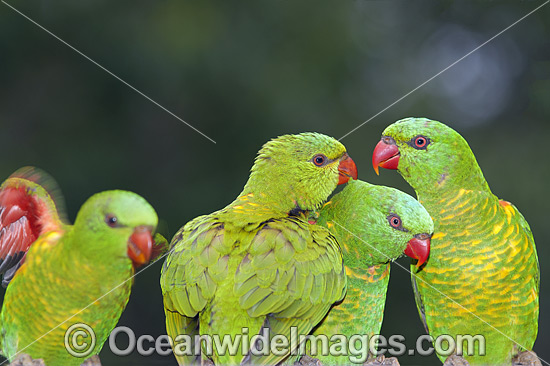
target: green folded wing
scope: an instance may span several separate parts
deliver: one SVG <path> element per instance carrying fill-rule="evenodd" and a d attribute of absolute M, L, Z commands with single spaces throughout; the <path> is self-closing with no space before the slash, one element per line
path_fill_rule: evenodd
<path fill-rule="evenodd" d="M 249 337 L 259 333 L 261 328 L 268 328 L 271 335 L 280 334 L 289 336 L 291 327 L 297 327 L 297 334 L 307 334 L 326 314 L 333 303 L 342 299 L 345 293 L 346 279 L 340 250 L 335 238 L 325 229 L 294 217 L 269 220 L 248 231 L 237 230 L 210 217 L 203 216 L 189 223 L 173 239 L 173 252 L 169 254 L 162 271 L 161 280 L 167 315 L 167 328 L 171 336 L 186 331 L 182 327 L 175 327 L 174 322 L 188 323 L 174 317 L 172 313 L 176 312 L 201 324 L 200 334 L 239 334 L 242 326 L 250 327 Z M 283 360 L 290 352 L 289 348 L 285 355 L 254 356 L 249 354 L 245 361 L 260 364 L 273 364 Z M 219 359 L 223 363 L 238 363 L 241 358 Z M 213 314 L 224 314 L 222 325 Z M 233 307 L 228 307 L 228 298 L 234 298 Z M 296 348 L 299 344 L 293 344 L 290 348 Z M 228 330 L 228 324 L 233 327 Z"/>
<path fill-rule="evenodd" d="M 268 329 L 270 336 L 283 335 L 292 342 L 286 355 L 277 354 L 259 355 L 250 354 L 245 360 L 254 364 L 275 364 L 294 352 L 299 346 L 298 339 L 291 339 L 291 329 L 296 326 L 295 335 L 308 335 L 314 326 L 320 322 L 334 303 L 343 299 L 346 286 L 346 278 L 340 249 L 334 237 L 326 230 L 315 225 L 309 225 L 300 219 L 288 218 L 268 222 L 258 231 L 251 244 L 249 253 L 240 264 L 236 277 L 235 293 L 239 298 L 239 303 L 253 317 L 265 317 L 263 327 Z"/>
<path fill-rule="evenodd" d="M 218 254 L 223 244 L 223 223 L 213 223 L 208 216 L 201 216 L 185 225 L 174 237 L 171 244 L 172 248 L 163 265 L 161 276 L 161 285 L 163 294 L 166 317 L 167 334 L 175 341 L 178 335 L 188 335 L 193 336 L 198 334 L 199 322 L 199 314 L 204 308 L 207 302 L 213 298 L 218 285 L 226 275 L 227 268 Z M 196 353 L 196 346 L 194 342 L 190 354 L 175 355 L 179 364 L 194 364 L 197 360 Z M 179 342 L 175 342 L 174 349 Z"/>

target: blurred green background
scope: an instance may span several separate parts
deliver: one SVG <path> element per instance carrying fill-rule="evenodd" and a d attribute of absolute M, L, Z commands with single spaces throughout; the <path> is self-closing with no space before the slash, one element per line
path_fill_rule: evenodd
<path fill-rule="evenodd" d="M 171 237 L 181 225 L 198 215 L 212 212 L 230 202 L 241 191 L 258 148 L 267 140 L 281 134 L 315 130 L 339 138 L 540 5 L 542 1 L 460 1 L 216 1 L 6 1 L 215 140 L 215 145 L 6 6 L 0 3 L 0 174 L 2 180 L 22 165 L 35 165 L 54 175 L 63 190 L 71 221 L 86 198 L 102 189 L 128 189 L 143 195 L 156 209 L 162 219 L 160 231 Z M 443 121 L 460 132 L 469 142 L 494 193 L 514 203 L 529 221 L 537 243 L 542 272 L 540 330 L 534 351 L 550 362 L 550 293 L 548 192 L 550 172 L 547 154 L 550 135 L 550 5 L 547 5 L 342 140 L 359 167 L 359 178 L 375 183 L 394 186 L 412 194 L 412 190 L 397 173 L 383 170 L 378 178 L 371 169 L 371 153 L 383 129 L 395 120 L 410 116 L 423 116 Z M 159 280 L 160 262 L 137 277 L 130 301 L 119 323 L 141 334 L 157 336 L 165 332 Z M 394 265 L 382 334 L 404 334 L 407 348 L 413 348 L 417 337 L 424 333 L 414 303 L 408 273 Z M 101 355 L 104 365 L 176 365 L 172 356 L 114 356 L 106 345 Z M 401 365 L 440 365 L 436 357 L 401 356 Z M 408 267 L 406 258 L 398 261 Z"/>

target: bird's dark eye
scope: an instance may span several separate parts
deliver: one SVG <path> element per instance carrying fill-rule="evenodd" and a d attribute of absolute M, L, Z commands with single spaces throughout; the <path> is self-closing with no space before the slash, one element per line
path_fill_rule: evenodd
<path fill-rule="evenodd" d="M 323 166 L 327 160 L 326 156 L 322 154 L 316 154 L 312 159 L 313 163 L 317 166 Z"/>
<path fill-rule="evenodd" d="M 118 221 L 117 217 L 111 214 L 107 214 L 105 218 L 105 222 L 106 222 L 108 226 L 112 227 L 116 227 L 118 222 Z"/>
<path fill-rule="evenodd" d="M 429 138 L 426 137 L 421 135 L 415 136 L 412 140 L 411 146 L 417 149 L 426 149 L 427 146 L 430 142 Z"/>
<path fill-rule="evenodd" d="M 390 224 L 393 228 L 400 228 L 402 224 L 402 222 L 399 216 L 395 215 L 390 215 L 388 218 L 388 220 Z"/>

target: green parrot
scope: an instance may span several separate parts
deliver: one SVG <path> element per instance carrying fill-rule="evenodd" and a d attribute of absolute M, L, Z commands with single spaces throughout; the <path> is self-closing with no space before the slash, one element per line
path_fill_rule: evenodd
<path fill-rule="evenodd" d="M 409 195 L 394 188 L 374 185 L 361 181 L 350 181 L 346 187 L 332 198 L 320 211 L 317 223 L 329 229 L 336 237 L 341 245 L 348 282 L 346 298 L 341 303 L 334 305 L 325 319 L 315 330 L 313 335 L 344 335 L 348 341 L 358 339 L 357 345 L 351 345 L 353 353 L 343 356 L 314 354 L 310 352 L 311 356 L 319 359 L 323 365 L 346 364 L 354 363 L 363 364 L 368 356 L 369 342 L 373 336 L 379 334 L 382 322 L 390 270 L 390 262 L 405 254 L 418 260 L 416 265 L 421 266 L 428 258 L 430 249 L 430 238 L 434 229 L 433 223 L 428 213 L 420 203 Z M 336 346 L 340 341 L 336 338 L 332 344 Z"/>
<path fill-rule="evenodd" d="M 308 222 L 309 213 L 322 205 L 337 186 L 357 177 L 356 166 L 341 143 L 330 137 L 316 133 L 304 133 L 296 135 L 283 135 L 266 143 L 259 152 L 246 185 L 236 200 L 217 212 L 194 219 L 178 231 L 172 240 L 172 248 L 162 268 L 161 283 L 164 298 L 167 332 L 172 337 L 174 353 L 180 365 L 196 362 L 202 350 L 194 343 L 189 348 L 189 337 L 199 335 L 213 339 L 213 350 L 202 342 L 203 357 L 211 357 L 216 364 L 277 364 L 297 349 L 299 341 L 291 336 L 292 332 L 305 337 L 317 323 L 321 321 L 333 303 L 342 299 L 345 293 L 346 280 L 341 251 L 336 240 L 326 228 Z M 275 336 L 286 337 L 288 344 L 271 352 L 271 348 L 262 347 Z M 229 335 L 238 347 L 233 351 L 220 349 L 215 338 L 228 340 Z"/>
<path fill-rule="evenodd" d="M 154 242 L 152 236 L 158 220 L 154 209 L 139 195 L 124 191 L 108 191 L 96 194 L 86 201 L 78 213 L 74 225 L 67 224 L 55 195 L 58 191 L 54 181 L 45 173 L 32 168 L 23 168 L 12 175 L 0 186 L 0 272 L 4 274 L 3 283 L 7 287 L 0 315 L 0 349 L 2 354 L 11 361 L 22 354 L 28 354 L 34 359 L 43 359 L 46 365 L 62 366 L 81 365 L 85 358 L 99 353 L 105 341 L 116 324 L 128 301 L 136 267 L 147 263 L 154 254 L 168 249 L 166 240 L 157 234 Z M 85 343 L 90 347 L 79 350 L 85 357 L 74 357 L 65 347 L 66 338 L 72 346 L 71 326 L 80 323 L 88 326 L 87 335 L 76 339 L 74 350 Z M 95 333 L 95 341 L 90 333 Z"/>
<path fill-rule="evenodd" d="M 421 271 L 413 275 L 412 280 L 419 312 L 429 334 L 435 338 L 449 334 L 454 340 L 443 339 L 441 350 L 460 353 L 473 365 L 509 365 L 513 357 L 523 350 L 531 350 L 537 336 L 539 304 L 539 266 L 534 240 L 529 225 L 514 205 L 499 199 L 492 193 L 468 144 L 457 132 L 442 123 L 422 118 L 407 118 L 392 124 L 384 130 L 382 138 L 374 150 L 373 165 L 377 172 L 379 167 L 397 170 L 415 190 L 419 200 L 432 216 L 435 225 L 430 258 Z M 481 346 L 468 350 L 465 346 L 461 353 L 459 335 L 482 335 L 485 339 L 486 355 L 481 355 Z M 439 355 L 443 361 L 448 352 Z"/>

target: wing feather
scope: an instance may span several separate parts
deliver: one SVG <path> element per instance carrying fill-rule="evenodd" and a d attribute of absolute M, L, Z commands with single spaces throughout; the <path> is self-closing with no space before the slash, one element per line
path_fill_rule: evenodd
<path fill-rule="evenodd" d="M 54 231 L 62 232 L 64 215 L 63 202 L 55 181 L 47 174 L 34 168 L 26 167 L 17 171 L 0 186 L 0 274 L 4 274 L 2 284 L 6 288 L 24 259 L 29 248 L 42 234 Z"/>
<path fill-rule="evenodd" d="M 316 324 L 320 322 L 329 310 L 332 304 L 343 299 L 346 287 L 346 278 L 340 249 L 336 240 L 328 231 L 315 225 L 311 225 L 296 217 L 270 221 L 259 229 L 251 243 L 249 252 L 240 264 L 236 280 L 236 290 L 249 290 L 240 296 L 240 305 L 248 311 L 250 317 L 266 317 L 264 325 L 269 331 L 270 337 L 280 334 L 289 337 L 291 328 L 296 327 L 298 335 L 308 335 Z M 250 353 L 244 360 L 253 364 L 276 364 L 284 359 L 300 345 L 295 342 L 284 356 L 271 354 L 267 356 Z M 250 273 L 256 274 L 252 276 L 244 275 Z M 267 239 L 272 243 L 264 243 Z"/>
<path fill-rule="evenodd" d="M 192 221 L 176 234 L 172 242 L 173 248 L 163 267 L 161 281 L 167 314 L 173 311 L 188 319 L 199 317 L 202 323 L 201 311 L 216 312 L 214 306 L 218 285 L 227 282 L 232 284 L 232 294 L 236 296 L 236 310 L 245 313 L 251 318 L 259 318 L 272 336 L 278 334 L 289 335 L 291 327 L 297 327 L 299 334 L 307 335 L 315 325 L 323 319 L 332 304 L 342 299 L 345 293 L 346 279 L 341 252 L 336 239 L 324 228 L 310 224 L 300 218 L 290 217 L 270 220 L 258 224 L 256 230 L 226 232 L 227 228 L 212 216 L 203 216 Z M 287 355 L 256 356 L 249 353 L 245 360 L 261 364 L 275 364 L 283 360 L 291 352 L 289 348 Z M 234 273 L 228 273 L 228 268 L 233 268 Z"/>
<path fill-rule="evenodd" d="M 413 265 L 411 265 L 411 278 L 415 300 L 420 317 L 425 329 L 426 333 L 429 334 L 429 329 L 427 324 L 425 308 L 423 303 L 421 294 L 418 288 L 416 277 L 414 273 L 415 269 Z"/>

